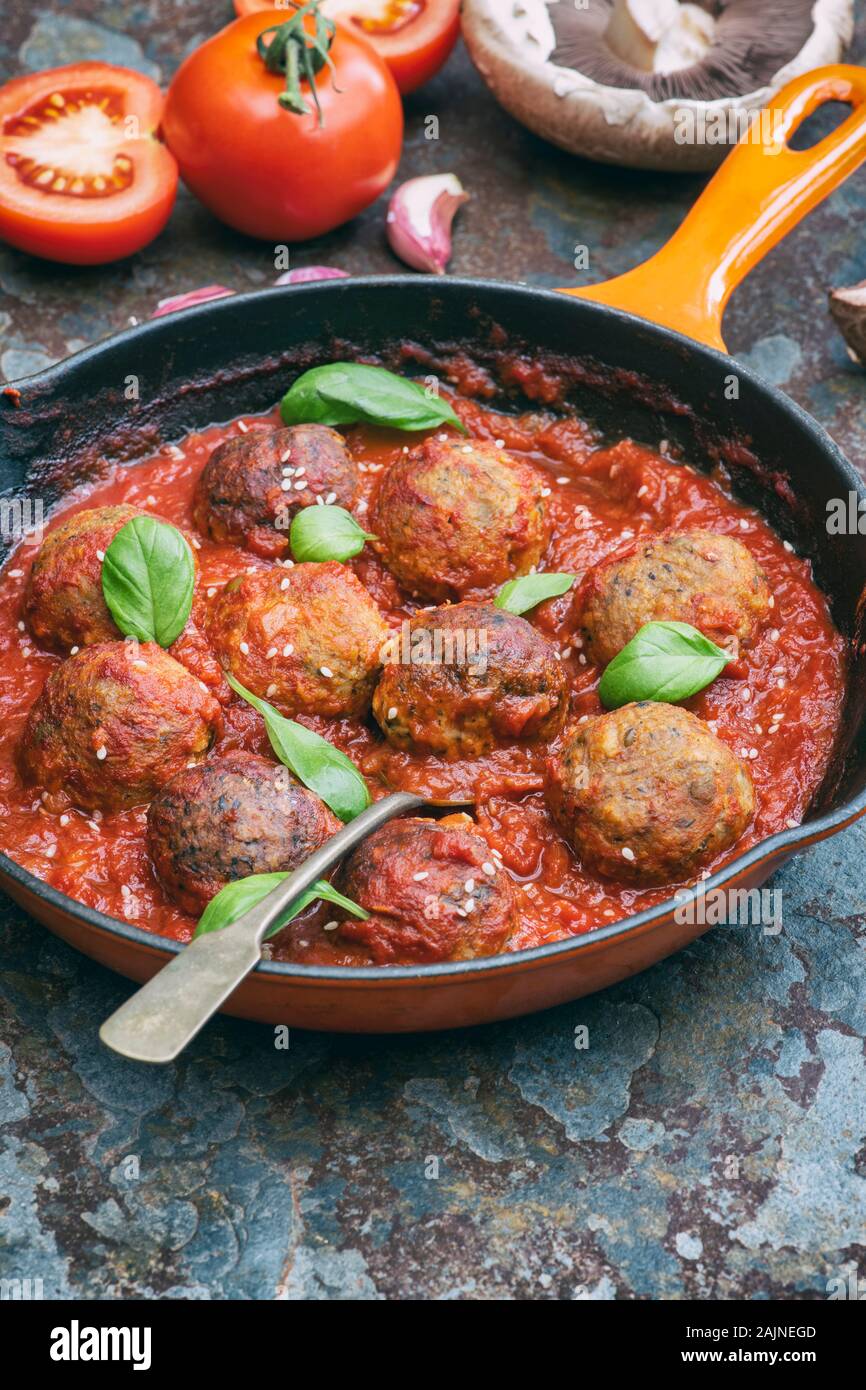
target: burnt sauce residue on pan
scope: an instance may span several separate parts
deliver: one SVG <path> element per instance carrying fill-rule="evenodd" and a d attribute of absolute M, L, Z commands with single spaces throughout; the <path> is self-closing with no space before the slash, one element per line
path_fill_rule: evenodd
<path fill-rule="evenodd" d="M 506 384 L 538 404 L 524 414 L 505 414 L 488 404 L 495 393 L 482 368 L 452 360 L 450 374 L 461 379 L 457 408 L 473 440 L 513 455 L 527 469 L 542 497 L 550 538 L 537 567 L 576 575 L 575 590 L 543 603 L 525 616 L 550 647 L 560 675 L 554 678 L 534 653 L 552 696 L 543 710 L 532 708 L 503 681 L 498 692 L 518 713 L 465 740 L 464 755 L 455 757 L 448 720 L 434 719 L 424 751 L 396 737 L 388 742 L 369 712 L 301 718 L 353 757 L 376 795 L 404 787 L 438 799 L 474 799 L 482 853 L 469 849 L 461 872 L 471 884 L 505 874 L 505 893 L 490 897 L 490 950 L 521 949 L 589 931 L 669 898 L 676 885 L 618 881 L 586 869 L 552 820 L 542 787 L 546 762 L 575 730 L 602 712 L 596 691 L 600 675 L 583 638 L 578 598 L 589 570 L 611 555 L 627 555 L 660 532 L 708 531 L 741 541 L 767 578 L 773 610 L 730 669 L 684 707 L 707 725 L 748 770 L 755 785 L 756 808 L 736 844 L 705 865 L 705 873 L 773 833 L 800 823 L 823 778 L 838 730 L 845 690 L 845 643 L 832 624 L 825 599 L 812 580 L 810 566 L 751 509 L 731 497 L 723 466 L 706 475 L 680 461 L 663 440 L 653 449 L 626 439 L 610 444 L 559 404 L 562 382 L 529 359 L 514 357 Z M 24 591 L 38 545 L 25 539 L 6 563 L 0 587 L 0 843 L 7 854 L 47 883 L 94 909 L 183 942 L 191 938 L 196 919 L 170 901 L 157 879 L 145 840 L 147 805 L 93 812 L 62 806 L 21 781 L 17 751 L 27 714 L 62 657 L 39 643 L 24 621 Z M 206 631 L 225 584 L 243 574 L 255 585 L 279 560 L 200 533 L 192 508 L 196 482 L 214 448 L 239 434 L 282 427 L 276 412 L 196 433 L 134 465 L 104 467 L 98 481 L 76 491 L 52 514 L 49 530 L 78 510 L 127 504 L 171 521 L 197 540 L 198 577 L 192 629 L 173 652 L 223 705 L 223 724 L 214 753 L 246 752 L 273 759 L 260 717 L 228 690 Z M 305 963 L 357 965 L 422 958 L 393 937 L 333 928 L 334 909 L 319 905 L 290 925 L 270 949 L 274 958 Z M 400 466 L 420 437 L 359 426 L 343 431 L 359 477 L 353 511 L 366 530 L 385 471 Z M 406 622 L 434 600 L 411 597 L 372 546 L 347 563 L 398 643 Z M 538 738 L 508 738 L 524 718 L 537 720 Z M 493 582 L 462 598 L 489 600 L 498 586 Z M 567 711 L 564 732 L 554 711 L 561 687 Z M 398 874 L 386 886 L 396 896 L 406 889 Z M 453 432 L 444 431 L 450 447 L 468 444 Z M 412 882 L 427 871 L 412 860 Z M 424 551 L 423 529 L 410 543 Z M 485 896 L 472 887 L 475 912 Z M 458 932 L 452 958 L 463 958 Z"/>

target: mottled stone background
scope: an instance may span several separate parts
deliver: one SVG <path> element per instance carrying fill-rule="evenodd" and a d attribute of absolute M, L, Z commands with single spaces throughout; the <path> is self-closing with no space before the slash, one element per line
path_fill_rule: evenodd
<path fill-rule="evenodd" d="M 784 892 L 784 933 L 773 938 L 753 929 L 718 929 L 677 957 L 606 994 L 529 1019 L 445 1036 L 354 1039 L 294 1033 L 288 1053 L 275 1050 L 269 1028 L 217 1020 L 175 1068 L 148 1071 L 108 1055 L 96 1042 L 97 1023 L 128 994 L 128 985 L 64 947 L 6 902 L 1 909 L 0 1274 L 43 1280 L 45 1295 L 225 1298 L 825 1298 L 827 1278 L 857 1267 L 866 1277 L 866 1111 L 863 1002 L 866 997 L 864 831 L 858 827 L 812 850 L 776 877 Z M 474 197 L 459 219 L 452 270 L 554 285 L 568 282 L 575 243 L 591 248 L 591 280 L 625 269 L 660 245 L 700 189 L 700 179 L 637 175 L 585 165 L 544 146 L 497 110 L 462 53 L 409 105 L 404 175 L 456 169 Z M 866 169 L 862 169 L 771 256 L 734 300 L 726 325 L 731 349 L 819 416 L 857 462 L 864 456 L 866 378 L 849 362 L 825 312 L 827 286 L 866 278 Z M 214 281 L 245 290 L 273 280 L 272 251 L 225 230 L 183 193 L 168 232 L 134 260 L 98 270 L 70 271 L 0 249 L 0 367 L 8 379 L 36 369 L 149 313 L 159 297 Z M 2 76 L 88 56 L 118 61 L 168 80 L 180 58 L 230 16 L 228 0 L 75 0 L 32 6 L 11 0 L 0 33 Z M 334 263 L 359 274 L 395 268 L 383 239 L 381 202 L 352 225 L 297 251 L 296 264 Z M 440 142 L 424 140 L 424 115 L 440 116 Z M 590 1050 L 575 1050 L 574 1029 L 589 1027 Z M 866 26 L 861 22 L 855 56 L 866 57 Z"/>

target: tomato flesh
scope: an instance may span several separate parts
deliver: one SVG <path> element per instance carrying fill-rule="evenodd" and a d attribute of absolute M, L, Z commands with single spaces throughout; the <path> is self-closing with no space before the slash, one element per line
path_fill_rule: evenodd
<path fill-rule="evenodd" d="M 159 87 L 138 73 L 93 62 L 13 80 L 0 90 L 0 238 L 27 252 L 69 263 L 96 264 L 126 256 L 146 245 L 164 227 L 174 202 L 178 172 L 172 156 L 155 138 L 163 104 Z"/>

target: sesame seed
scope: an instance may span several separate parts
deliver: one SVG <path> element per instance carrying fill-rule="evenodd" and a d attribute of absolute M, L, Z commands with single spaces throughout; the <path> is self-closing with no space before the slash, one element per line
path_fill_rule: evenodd
<path fill-rule="evenodd" d="M 266 694 L 267 698 L 272 698 L 277 692 L 278 688 L 276 684 L 272 683 L 267 687 Z"/>
<path fill-rule="evenodd" d="M 768 601 L 768 607 L 772 610 L 775 606 L 775 597 L 772 595 L 770 595 Z"/>
<path fill-rule="evenodd" d="M 627 861 L 631 862 L 635 860 L 635 853 L 630 847 L 626 846 L 621 851 L 622 855 Z"/>
<path fill-rule="evenodd" d="M 645 495 L 648 491 L 648 486 L 645 484 L 640 487 L 636 495 L 639 499 Z"/>
<path fill-rule="evenodd" d="M 388 711 L 387 715 L 387 719 L 390 721 L 396 719 L 398 712 L 397 707 L 392 707 Z"/>
<path fill-rule="evenodd" d="M 286 578 L 282 578 L 280 585 L 280 589 L 283 591 L 287 590 L 290 586 L 290 581 Z"/>
<path fill-rule="evenodd" d="M 749 758 L 754 761 L 759 756 L 758 749 L 753 746 L 749 751 Z"/>
<path fill-rule="evenodd" d="M 323 930 L 329 932 L 334 931 L 338 929 L 339 923 L 335 920 L 331 920 L 323 925 Z"/>
<path fill-rule="evenodd" d="M 288 657 L 292 655 L 294 650 L 293 644 L 288 643 L 283 646 L 282 653 L 283 657 Z"/>
<path fill-rule="evenodd" d="M 64 827 L 69 824 L 70 818 L 68 814 L 64 814 L 60 816 L 59 824 Z"/>
<path fill-rule="evenodd" d="M 145 500 L 147 505 L 152 506 L 156 506 L 156 497 L 149 493 Z"/>
<path fill-rule="evenodd" d="M 783 548 L 789 553 L 793 553 L 794 548 L 791 543 L 786 540 L 783 543 Z"/>
<path fill-rule="evenodd" d="M 302 479 L 295 482 L 294 485 L 294 489 L 298 491 L 306 490 L 307 486 L 306 480 Z"/>
<path fill-rule="evenodd" d="M 94 831 L 98 833 L 99 831 L 99 827 L 98 823 L 94 820 L 90 819 L 87 823 L 90 828 Z"/>
<path fill-rule="evenodd" d="M 413 874 L 413 881 L 418 882 L 426 880 L 429 876 L 429 871 L 421 871 Z"/>
<path fill-rule="evenodd" d="M 290 478 L 284 478 L 281 482 L 280 486 L 282 491 L 287 492 L 291 491 L 293 487 L 293 484 Z"/>
<path fill-rule="evenodd" d="M 448 438 L 447 433 L 441 433 L 438 437 L 439 442 L 447 442 Z"/>
<path fill-rule="evenodd" d="M 295 475 L 299 478 L 306 473 L 306 467 L 302 465 L 295 468 Z"/>
<path fill-rule="evenodd" d="M 324 505 L 324 499 L 319 495 L 315 496 L 315 501 L 317 505 L 322 506 Z"/>
<path fill-rule="evenodd" d="M 741 530 L 746 531 L 750 528 L 750 523 L 747 518 L 742 518 L 739 524 Z"/>
<path fill-rule="evenodd" d="M 287 448 L 281 456 L 281 463 L 285 464 L 290 459 L 291 455 L 291 448 Z"/>
<path fill-rule="evenodd" d="M 271 659 L 277 656 L 278 650 L 275 646 L 268 649 L 266 655 L 266 659 Z"/>
<path fill-rule="evenodd" d="M 541 489 L 541 496 L 545 498 L 551 496 L 551 490 L 548 486 Z"/>
<path fill-rule="evenodd" d="M 791 829 L 798 828 L 799 824 L 800 823 L 793 819 L 788 819 L 786 822 L 786 826 Z"/>
<path fill-rule="evenodd" d="M 468 897 L 463 904 L 464 911 L 467 913 L 473 911 L 476 905 L 475 899 Z"/>
<path fill-rule="evenodd" d="M 97 558 L 100 562 L 104 561 L 105 557 L 105 552 L 97 548 L 96 554 Z"/>
<path fill-rule="evenodd" d="M 207 685 L 203 681 L 199 680 L 200 687 L 205 693 L 209 693 Z"/>
<path fill-rule="evenodd" d="M 248 432 L 248 426 L 242 421 L 237 421 L 239 432 L 245 433 Z"/>
<path fill-rule="evenodd" d="M 107 749 L 104 745 L 96 750 L 96 755 L 97 759 L 101 761 L 106 759 L 107 755 Z"/>
<path fill-rule="evenodd" d="M 505 447 L 505 442 L 503 438 L 497 438 L 494 442 L 496 447 L 501 449 Z"/>
<path fill-rule="evenodd" d="M 209 587 L 207 591 L 207 596 L 212 599 L 216 595 L 217 591 L 216 587 Z"/>
<path fill-rule="evenodd" d="M 333 677 L 333 671 L 326 666 L 322 665 L 319 669 L 322 676 L 329 679 Z"/>
<path fill-rule="evenodd" d="M 740 756 L 745 759 L 748 759 L 750 755 L 749 753 L 749 749 L 744 747 L 740 749 Z"/>
<path fill-rule="evenodd" d="M 147 669 L 146 663 L 141 660 L 136 660 L 131 663 L 136 669 L 145 670 Z"/>
<path fill-rule="evenodd" d="M 482 864 L 482 871 L 489 876 L 494 876 L 496 871 L 494 865 L 489 861 L 487 861 Z"/>
<path fill-rule="evenodd" d="M 469 444 L 462 446 L 462 452 L 465 454 L 473 454 L 473 446 Z"/>
<path fill-rule="evenodd" d="M 22 632 L 25 631 L 25 625 L 23 621 L 19 621 L 17 624 L 17 629 Z"/>
<path fill-rule="evenodd" d="M 747 703 L 752 699 L 752 693 L 751 689 L 747 686 L 742 689 L 741 694 L 742 700 Z"/>
<path fill-rule="evenodd" d="M 621 532 L 621 540 L 628 540 L 634 538 L 634 531 L 626 529 Z"/>
<path fill-rule="evenodd" d="M 326 495 L 325 501 L 327 505 L 333 505 L 336 501 L 336 494 L 333 490 Z"/>
<path fill-rule="evenodd" d="M 572 648 L 567 646 L 561 653 L 561 659 L 566 659 L 571 656 L 572 652 Z"/>
<path fill-rule="evenodd" d="M 294 475 L 295 471 L 294 467 L 287 466 L 282 468 L 281 472 L 283 477 L 290 477 Z"/>
<path fill-rule="evenodd" d="M 26 658 L 31 655 L 31 648 L 28 646 L 24 646 L 22 649 L 22 656 Z"/>
<path fill-rule="evenodd" d="M 780 640 L 780 631 L 775 628 L 770 630 L 768 635 L 771 641 L 775 643 Z"/>
<path fill-rule="evenodd" d="M 46 857 L 52 858 L 56 855 L 57 849 L 57 844 L 51 844 L 46 848 L 45 853 Z"/>
<path fill-rule="evenodd" d="M 502 860 L 503 857 L 501 852 L 496 848 L 492 848 L 491 852 L 497 859 Z"/>
<path fill-rule="evenodd" d="M 7 572 L 9 577 L 14 578 L 18 578 L 23 576 L 23 570 L 19 569 L 12 569 Z"/>
<path fill-rule="evenodd" d="M 587 661 L 586 656 L 581 652 L 578 657 L 579 665 L 586 665 Z"/>
<path fill-rule="evenodd" d="M 199 550 L 201 549 L 201 542 L 195 537 L 191 537 L 191 542 L 194 549 Z"/>
<path fill-rule="evenodd" d="M 569 484 L 570 480 L 568 476 L 560 476 L 556 478 L 556 482 L 561 485 Z"/>
<path fill-rule="evenodd" d="M 245 641 L 241 641 L 239 644 L 239 648 L 242 654 L 246 655 L 249 654 L 249 644 Z"/>
<path fill-rule="evenodd" d="M 409 447 L 404 445 L 402 448 L 402 453 L 406 456 L 409 452 Z"/>
<path fill-rule="evenodd" d="M 470 879 L 466 881 L 464 887 L 467 894 L 472 894 L 475 888 L 475 880 L 470 878 Z"/>

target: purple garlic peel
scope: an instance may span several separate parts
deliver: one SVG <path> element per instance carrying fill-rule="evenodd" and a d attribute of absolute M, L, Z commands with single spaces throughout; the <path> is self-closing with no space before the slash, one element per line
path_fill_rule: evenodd
<path fill-rule="evenodd" d="M 450 258 L 452 249 L 451 226 L 457 209 L 470 198 L 455 174 L 449 174 L 416 177 L 403 183 L 391 197 L 386 220 L 387 239 L 394 253 L 412 268 L 435 274 L 443 274 Z"/>

